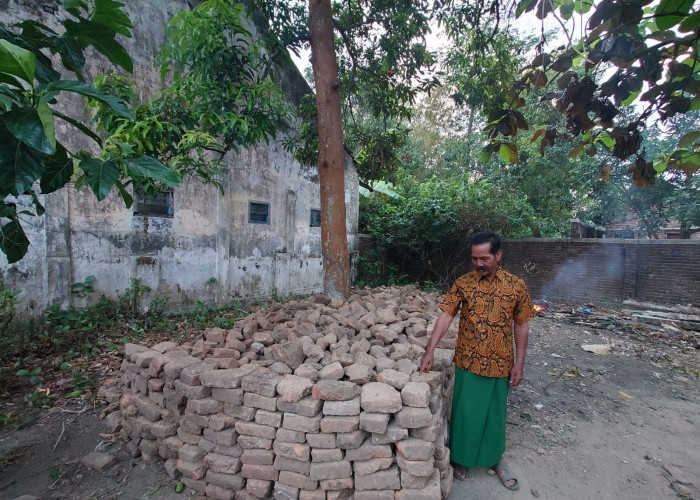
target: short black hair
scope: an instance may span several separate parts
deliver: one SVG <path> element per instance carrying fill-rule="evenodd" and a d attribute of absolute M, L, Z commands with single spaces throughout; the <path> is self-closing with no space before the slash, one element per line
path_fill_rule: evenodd
<path fill-rule="evenodd" d="M 490 253 L 494 255 L 501 249 L 501 238 L 497 234 L 492 231 L 485 231 L 473 235 L 470 241 L 470 250 L 473 245 L 478 245 L 489 242 L 490 244 Z"/>

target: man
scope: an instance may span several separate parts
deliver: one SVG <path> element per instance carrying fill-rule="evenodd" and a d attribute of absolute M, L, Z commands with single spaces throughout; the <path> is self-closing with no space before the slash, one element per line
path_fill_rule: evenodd
<path fill-rule="evenodd" d="M 464 480 L 467 469 L 477 466 L 492 468 L 504 486 L 511 490 L 519 489 L 518 481 L 511 476 L 501 458 L 505 450 L 507 397 L 509 388 L 517 386 L 523 378 L 523 370 L 529 330 L 527 322 L 535 316 L 524 280 L 499 268 L 502 255 L 500 238 L 492 231 L 475 234 L 471 240 L 471 257 L 474 270 L 458 278 L 439 306 L 442 311 L 436 322 L 420 366 L 420 373 L 431 370 L 434 361 L 433 354 L 435 348 L 448 329 L 457 311 L 461 308 L 458 337 L 455 349 L 456 370 L 451 417 L 451 458 L 457 479 Z M 515 340 L 515 357 L 512 349 Z"/>

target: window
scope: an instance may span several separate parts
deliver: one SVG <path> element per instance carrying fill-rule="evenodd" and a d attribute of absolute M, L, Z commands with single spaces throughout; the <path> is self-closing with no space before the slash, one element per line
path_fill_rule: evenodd
<path fill-rule="evenodd" d="M 320 209 L 311 208 L 310 213 L 310 227 L 320 227 L 321 225 L 321 213 Z"/>
<path fill-rule="evenodd" d="M 172 189 L 165 191 L 160 191 L 154 196 L 147 193 L 141 188 L 137 188 L 135 194 L 134 215 L 152 216 L 159 217 L 173 217 L 174 211 L 174 194 Z"/>
<path fill-rule="evenodd" d="M 248 222 L 250 223 L 269 224 L 269 214 L 270 204 L 265 202 L 249 202 L 249 217 Z"/>

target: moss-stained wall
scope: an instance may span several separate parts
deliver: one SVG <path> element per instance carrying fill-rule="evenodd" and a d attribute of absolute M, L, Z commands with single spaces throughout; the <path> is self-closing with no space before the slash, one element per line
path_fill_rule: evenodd
<path fill-rule="evenodd" d="M 226 301 L 232 298 L 268 295 L 273 289 L 280 294 L 317 292 L 322 288 L 322 262 L 319 227 L 310 227 L 310 209 L 321 207 L 316 168 L 298 164 L 284 148 L 280 139 L 226 157 L 229 168 L 223 179 L 223 193 L 190 177 L 174 190 L 174 213 L 172 218 L 135 216 L 114 193 L 99 203 L 91 192 L 68 187 L 42 198 L 48 212 L 44 217 L 31 219 L 26 227 L 31 243 L 29 253 L 22 261 L 10 266 L 0 254 L 0 272 L 11 286 L 20 290 L 21 307 L 26 315 L 36 314 L 50 305 L 82 305 L 82 299 L 71 296 L 70 285 L 95 275 L 96 296 L 103 294 L 114 296 L 128 287 L 132 278 L 139 278 L 152 289 L 150 296 L 168 294 L 172 306 Z M 133 78 L 138 82 L 140 98 L 148 98 L 163 87 L 153 62 L 164 39 L 164 25 L 177 10 L 189 8 L 187 2 L 174 0 L 127 2 L 126 9 L 134 24 L 134 38 L 122 40 L 134 61 Z M 0 0 L 0 22 L 7 25 L 25 18 L 36 18 L 48 25 L 54 25 L 62 13 L 57 1 Z M 358 179 L 352 163 L 349 159 L 346 166 L 347 227 L 351 253 L 357 247 Z M 297 102 L 303 92 L 311 90 L 295 68 L 290 68 L 281 82 L 291 102 Z M 270 202 L 270 224 L 248 224 L 248 205 L 250 201 Z M 79 133 L 64 126 L 56 132 L 74 149 L 88 149 L 90 145 Z M 113 69 L 109 63 L 100 58 L 88 57 L 87 78 Z M 65 99 L 65 112 L 85 118 L 84 102 Z"/>

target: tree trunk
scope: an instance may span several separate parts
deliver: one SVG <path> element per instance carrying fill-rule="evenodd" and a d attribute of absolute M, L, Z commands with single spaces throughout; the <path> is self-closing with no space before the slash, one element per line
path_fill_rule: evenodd
<path fill-rule="evenodd" d="M 309 0 L 309 22 L 312 56 L 312 65 L 316 90 L 319 137 L 319 170 L 321 206 L 321 235 L 324 271 L 324 294 L 333 297 L 348 297 L 350 282 L 350 268 L 346 226 L 345 191 L 344 187 L 345 171 L 340 95 L 340 89 L 334 43 L 332 14 L 330 0 Z"/>

